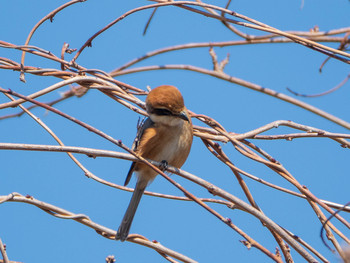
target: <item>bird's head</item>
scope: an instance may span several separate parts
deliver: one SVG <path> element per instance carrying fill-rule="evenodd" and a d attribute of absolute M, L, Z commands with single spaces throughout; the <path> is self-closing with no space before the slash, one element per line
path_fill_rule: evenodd
<path fill-rule="evenodd" d="M 189 117 L 185 107 L 183 98 L 180 92 L 176 87 L 168 85 L 164 85 L 155 88 L 150 91 L 146 99 L 146 109 L 152 121 L 172 126 L 181 124 L 184 121 L 190 122 Z"/>

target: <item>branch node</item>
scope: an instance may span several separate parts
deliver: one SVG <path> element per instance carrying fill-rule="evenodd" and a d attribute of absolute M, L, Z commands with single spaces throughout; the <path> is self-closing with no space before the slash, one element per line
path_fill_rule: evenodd
<path fill-rule="evenodd" d="M 213 70 L 216 72 L 221 73 L 223 74 L 224 72 L 223 71 L 225 67 L 228 63 L 229 62 L 229 58 L 230 54 L 228 53 L 226 57 L 219 63 L 217 57 L 217 56 L 213 48 L 214 47 L 210 47 L 209 49 L 209 53 L 212 59 L 213 66 Z"/>
<path fill-rule="evenodd" d="M 84 173 L 86 177 L 91 178 L 93 176 L 91 172 L 87 171 Z M 96 157 L 95 156 L 95 158 L 96 158 Z"/>
<path fill-rule="evenodd" d="M 231 204 L 227 204 L 227 207 L 231 209 L 235 209 L 236 207 L 237 206 L 233 203 L 229 203 Z"/>
<path fill-rule="evenodd" d="M 26 83 L 24 71 L 24 66 L 21 62 L 20 67 L 20 81 L 24 82 L 25 83 Z"/>
<path fill-rule="evenodd" d="M 107 256 L 105 260 L 106 260 L 106 263 L 112 263 L 116 262 L 115 256 L 114 255 L 110 255 L 108 256 Z"/>
<path fill-rule="evenodd" d="M 208 192 L 213 195 L 215 196 L 216 195 L 215 192 L 216 192 L 214 186 L 212 185 L 211 184 L 208 188 Z"/>
<path fill-rule="evenodd" d="M 275 249 L 275 255 L 280 258 L 281 258 L 281 254 L 279 249 L 277 246 Z"/>
<path fill-rule="evenodd" d="M 28 194 L 25 196 L 28 200 L 29 199 L 34 200 L 34 197 Z"/>
<path fill-rule="evenodd" d="M 250 242 L 245 240 L 240 240 L 240 241 L 243 245 L 247 247 L 247 249 L 250 249 L 252 246 Z"/>
<path fill-rule="evenodd" d="M 48 18 L 52 24 L 52 22 L 53 22 L 55 14 L 54 16 L 54 14 L 48 17 Z"/>

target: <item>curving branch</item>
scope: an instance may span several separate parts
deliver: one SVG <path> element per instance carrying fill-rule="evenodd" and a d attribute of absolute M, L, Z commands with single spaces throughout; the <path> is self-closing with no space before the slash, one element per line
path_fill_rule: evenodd
<path fill-rule="evenodd" d="M 108 239 L 115 240 L 116 231 L 99 224 L 91 220 L 88 216 L 81 214 L 75 214 L 69 211 L 64 209 L 42 201 L 38 200 L 33 197 L 28 195 L 24 196 L 18 193 L 12 193 L 6 196 L 0 196 L 0 204 L 7 202 L 19 202 L 28 204 L 33 205 L 41 209 L 51 215 L 61 219 L 68 219 L 73 220 L 77 222 L 93 229 L 99 234 L 104 237 Z M 188 257 L 166 247 L 157 242 L 153 242 L 142 236 L 133 234 L 128 236 L 127 241 L 141 245 L 146 246 L 156 251 L 156 252 L 164 254 L 182 261 L 183 262 L 193 263 L 198 262 Z"/>
<path fill-rule="evenodd" d="M 160 66 L 154 65 L 156 66 L 148 66 L 140 67 L 122 71 L 116 72 L 112 74 L 114 77 L 139 72 L 158 70 L 184 70 L 196 72 L 214 77 L 257 91 L 265 94 L 279 99 L 297 106 L 307 110 L 314 113 L 339 125 L 345 128 L 350 129 L 350 123 L 343 120 L 318 108 L 307 103 L 301 101 L 279 92 L 264 87 L 229 75 L 225 73 L 219 72 L 213 70 L 209 70 L 202 68 L 190 65 L 164 65 Z"/>
<path fill-rule="evenodd" d="M 55 84 L 26 96 L 11 90 L 0 89 L 11 101 L 0 104 L 0 109 L 11 110 L 11 107 L 21 107 L 21 112 L 0 117 L 1 120 L 27 113 L 61 145 L 47 145 L 0 143 L 0 150 L 17 150 L 58 152 L 67 153 L 86 176 L 104 185 L 127 191 L 134 190 L 105 180 L 90 172 L 73 154 L 83 154 L 89 157 L 102 157 L 115 158 L 143 163 L 149 166 L 177 188 L 185 196 L 177 196 L 151 192 L 145 193 L 157 197 L 194 202 L 216 217 L 221 222 L 244 238 L 242 242 L 247 248 L 254 247 L 274 261 L 281 262 L 293 262 L 289 245 L 308 262 L 316 262 L 316 258 L 327 263 L 324 256 L 302 239 L 276 223 L 264 214 L 245 180 L 248 178 L 272 188 L 307 201 L 315 215 L 324 228 L 336 251 L 345 259 L 344 253 L 335 236 L 350 244 L 349 238 L 327 219 L 329 214 L 350 229 L 350 223 L 332 209 L 341 209 L 350 213 L 350 207 L 320 199 L 303 185 L 272 155 L 254 143 L 258 140 L 291 140 L 301 138 L 324 138 L 334 141 L 344 148 L 350 148 L 350 134 L 332 132 L 305 125 L 283 120 L 276 121 L 242 134 L 227 131 L 219 122 L 207 116 L 191 112 L 191 117 L 199 120 L 202 126 L 194 125 L 194 135 L 200 138 L 210 153 L 223 165 L 228 167 L 233 179 L 237 181 L 247 202 L 207 181 L 199 177 L 179 169 L 168 167 L 168 171 L 179 175 L 205 189 L 216 198 L 201 198 L 194 195 L 159 169 L 159 163 L 144 159 L 118 140 L 94 127 L 52 107 L 52 105 L 72 97 L 82 97 L 90 90 L 100 92 L 138 114 L 146 116 L 144 102 L 139 98 L 148 92 L 116 79 L 120 76 L 144 71 L 165 69 L 186 70 L 207 75 L 260 92 L 305 109 L 350 130 L 350 123 L 297 99 L 225 73 L 224 69 L 228 61 L 228 56 L 222 62 L 218 61 L 213 47 L 283 43 L 297 43 L 327 56 L 326 62 L 331 58 L 350 64 L 350 54 L 346 51 L 350 43 L 349 36 L 350 28 L 346 27 L 322 32 L 316 27 L 309 31 L 282 31 L 254 19 L 228 9 L 229 2 L 225 8 L 205 3 L 200 0 L 192 1 L 167 1 L 156 0 L 154 4 L 143 6 L 127 11 L 94 34 L 82 45 L 71 62 L 65 60 L 64 52 L 73 52 L 65 42 L 60 54 L 56 55 L 49 51 L 29 44 L 34 33 L 44 22 L 71 5 L 85 0 L 73 0 L 55 9 L 37 23 L 30 32 L 24 45 L 16 45 L 0 40 L 0 48 L 12 49 L 22 51 L 22 58 L 20 63 L 5 57 L 0 59 L 0 69 L 17 71 L 21 73 L 20 78 L 23 82 L 25 72 L 39 77 L 52 76 L 59 79 Z M 131 15 L 149 9 L 158 10 L 166 6 L 185 9 L 192 14 L 198 14 L 218 21 L 242 39 L 232 41 L 197 43 L 191 43 L 163 48 L 151 51 L 122 65 L 116 65 L 116 69 L 109 73 L 99 69 L 89 69 L 79 65 L 76 61 L 86 47 L 91 45 L 92 41 L 110 28 Z M 73 122 L 83 128 L 125 150 L 128 154 L 99 149 L 65 146 L 58 136 L 43 122 L 29 111 L 35 107 L 41 107 Z M 261 222 L 270 232 L 282 252 L 273 253 L 254 239 L 231 221 L 208 205 L 212 203 L 224 205 L 229 209 L 238 209 Z M 209 53 L 212 59 L 214 69 L 210 70 L 189 65 L 146 66 L 134 68 L 129 68 L 149 58 L 169 52 L 194 48 L 209 48 Z M 22 202 L 34 205 L 53 216 L 76 221 L 96 230 L 98 234 L 110 239 L 114 237 L 115 231 L 93 222 L 85 215 L 73 213 L 35 199 L 30 196 L 25 197 L 14 192 L 7 196 L 0 196 L 0 204 L 4 202 Z M 218 143 L 225 143 L 247 160 L 267 168 L 286 182 L 294 191 L 267 181 L 240 168 Z M 170 262 L 194 262 L 196 261 L 167 248 L 156 242 L 151 242 L 138 234 L 129 235 L 128 241 L 152 248 Z M 45 68 L 23 65 L 26 52 L 57 63 L 57 68 Z M 76 85 L 63 93 L 62 97 L 46 103 L 34 100 L 70 84 Z M 286 126 L 293 130 L 291 133 L 266 135 L 265 133 L 281 126 Z M 253 29 L 263 35 L 251 35 L 239 30 L 239 27 Z M 339 43 L 339 49 L 328 47 L 325 43 Z M 331 91 L 343 86 L 350 77 L 348 77 Z M 0 239 L 0 249 L 4 259 L 3 246 Z M 29 107 L 24 107 L 23 103 L 30 103 Z"/>

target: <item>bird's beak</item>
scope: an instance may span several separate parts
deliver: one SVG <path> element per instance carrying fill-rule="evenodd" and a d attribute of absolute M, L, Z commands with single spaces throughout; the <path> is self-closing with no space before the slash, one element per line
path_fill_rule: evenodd
<path fill-rule="evenodd" d="M 189 122 L 188 116 L 187 115 L 185 111 L 183 111 L 179 113 L 180 114 L 176 116 L 184 120 Z"/>

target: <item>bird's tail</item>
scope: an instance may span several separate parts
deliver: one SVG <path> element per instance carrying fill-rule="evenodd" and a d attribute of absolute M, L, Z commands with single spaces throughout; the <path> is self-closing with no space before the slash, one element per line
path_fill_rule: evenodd
<path fill-rule="evenodd" d="M 130 228 L 136 211 L 142 196 L 144 192 L 147 185 L 147 182 L 146 182 L 140 178 L 139 178 L 136 185 L 130 202 L 126 212 L 118 229 L 115 239 L 118 240 L 125 241 L 129 233 Z"/>

